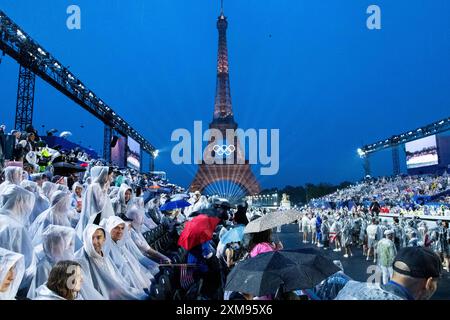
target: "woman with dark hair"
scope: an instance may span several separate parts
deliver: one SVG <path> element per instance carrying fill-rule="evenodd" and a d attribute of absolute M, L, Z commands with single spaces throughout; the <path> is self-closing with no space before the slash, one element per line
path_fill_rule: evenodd
<path fill-rule="evenodd" d="M 81 265 L 74 261 L 64 260 L 57 263 L 51 270 L 46 284 L 40 286 L 37 290 L 37 296 L 34 300 L 76 300 L 80 291 L 83 280 L 82 274 Z"/>
<path fill-rule="evenodd" d="M 249 233 L 250 237 L 247 249 L 248 250 L 250 259 L 255 257 L 263 253 L 279 250 L 283 250 L 283 246 L 281 242 L 275 244 L 272 240 L 272 229 L 268 229 L 260 232 L 254 233 Z M 270 295 L 255 297 L 249 297 L 248 300 L 272 300 L 274 296 Z M 257 219 L 252 218 L 252 221 Z M 227 293 L 230 294 L 230 292 Z"/>
<path fill-rule="evenodd" d="M 272 239 L 272 228 L 267 230 L 256 233 L 251 233 L 248 248 L 249 253 L 252 258 L 262 253 L 264 253 L 283 249 L 283 246 L 281 242 L 275 244 Z"/>

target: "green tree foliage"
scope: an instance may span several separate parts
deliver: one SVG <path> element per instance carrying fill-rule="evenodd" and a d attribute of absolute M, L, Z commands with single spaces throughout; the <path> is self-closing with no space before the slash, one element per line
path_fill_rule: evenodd
<path fill-rule="evenodd" d="M 261 192 L 262 195 L 268 194 L 272 194 L 277 193 L 280 200 L 283 193 L 288 194 L 290 199 L 291 203 L 297 205 L 304 204 L 313 199 L 322 197 L 335 192 L 339 189 L 339 190 L 344 189 L 350 186 L 352 182 L 345 181 L 338 185 L 334 185 L 327 183 L 321 183 L 317 184 L 307 183 L 303 186 L 295 186 L 287 185 L 282 189 L 274 188 L 266 189 Z"/>

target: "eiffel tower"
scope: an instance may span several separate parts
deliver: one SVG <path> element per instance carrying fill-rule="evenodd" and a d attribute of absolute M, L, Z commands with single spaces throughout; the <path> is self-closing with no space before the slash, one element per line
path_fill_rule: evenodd
<path fill-rule="evenodd" d="M 208 145 L 204 153 L 203 161 L 199 166 L 195 177 L 190 187 L 191 191 L 198 191 L 202 192 L 207 186 L 220 182 L 230 182 L 236 184 L 241 188 L 249 195 L 253 195 L 260 192 L 260 186 L 251 169 L 249 162 L 245 159 L 245 155 L 240 146 L 238 138 L 233 134 L 232 139 L 225 139 L 228 133 L 233 132 L 238 128 L 238 124 L 235 122 L 232 107 L 230 88 L 228 55 L 226 31 L 228 26 L 228 21 L 224 14 L 222 2 L 221 15 L 218 17 L 217 26 L 219 37 L 216 89 L 215 102 L 213 119 L 209 126 L 210 129 L 215 129 L 220 131 L 225 140 L 221 141 L 217 141 L 213 135 L 209 138 Z"/>

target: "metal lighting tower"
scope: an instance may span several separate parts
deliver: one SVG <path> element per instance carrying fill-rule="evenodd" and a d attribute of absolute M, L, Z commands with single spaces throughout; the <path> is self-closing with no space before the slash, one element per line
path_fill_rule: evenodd
<path fill-rule="evenodd" d="M 63 94 L 111 128 L 107 131 L 114 129 L 122 135 L 130 137 L 140 144 L 142 150 L 150 154 L 157 149 L 121 117 L 104 101 L 90 89 L 74 74 L 42 46 L 10 19 L 4 12 L 0 10 L 0 50 L 18 62 L 21 66 L 19 74 L 19 86 L 17 103 L 16 124 L 17 129 L 25 129 L 26 125 L 31 124 L 33 107 L 34 85 L 35 75 L 41 78 Z M 105 132 L 104 151 L 105 160 L 110 160 L 110 146 L 112 134 Z"/>
<path fill-rule="evenodd" d="M 35 74 L 29 69 L 21 65 L 20 64 L 19 72 L 18 85 L 16 106 L 15 123 L 15 129 L 17 130 L 24 131 L 28 125 L 32 125 L 33 111 L 34 102 L 35 82 Z"/>
<path fill-rule="evenodd" d="M 392 147 L 392 152 L 393 170 L 393 175 L 396 176 L 400 174 L 400 169 L 399 150 L 399 145 L 396 145 Z"/>
<path fill-rule="evenodd" d="M 112 129 L 109 125 L 105 124 L 104 129 L 104 136 L 103 153 L 103 157 L 107 163 L 110 163 L 111 161 L 111 149 L 112 133 Z"/>

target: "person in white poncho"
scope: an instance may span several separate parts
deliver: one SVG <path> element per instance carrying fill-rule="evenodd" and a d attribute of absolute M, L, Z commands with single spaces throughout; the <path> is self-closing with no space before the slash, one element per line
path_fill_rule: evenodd
<path fill-rule="evenodd" d="M 71 217 L 74 217 L 75 211 L 71 207 L 71 194 L 63 191 L 58 191 L 53 194 L 51 201 L 51 207 L 45 211 L 38 216 L 29 229 L 30 234 L 34 247 L 42 242 L 42 238 L 41 238 L 43 231 L 47 226 L 52 225 L 57 225 L 61 226 L 72 227 L 70 220 Z"/>
<path fill-rule="evenodd" d="M 74 229 L 69 227 L 54 225 L 50 225 L 42 232 L 42 245 L 36 246 L 36 251 L 38 259 L 36 270 L 36 274 L 31 284 L 27 297 L 31 299 L 36 298 L 36 289 L 46 282 L 52 268 L 57 262 L 65 260 L 73 260 L 75 252 L 75 241 L 76 235 Z"/>
<path fill-rule="evenodd" d="M 151 279 L 154 278 L 151 272 L 142 265 L 140 263 L 136 257 L 128 250 L 125 244 L 130 241 L 133 241 L 129 238 L 128 231 L 128 227 L 120 217 L 113 216 L 102 222 L 107 232 L 111 237 L 111 245 L 109 255 L 111 259 L 123 277 L 132 287 L 145 289 L 149 290 L 151 283 Z"/>
<path fill-rule="evenodd" d="M 169 258 L 150 247 L 143 235 L 142 232 L 143 223 L 144 219 L 144 215 L 143 211 L 133 206 L 127 213 L 127 218 L 132 219 L 131 223 L 130 234 L 131 238 L 143 254 L 151 258 L 164 263 L 171 263 L 171 260 Z"/>
<path fill-rule="evenodd" d="M 147 211 L 147 207 L 145 204 L 144 199 L 142 195 L 137 196 L 139 195 L 136 194 L 131 200 L 132 204 L 131 207 L 135 207 L 144 212 L 143 230 L 142 231 L 143 233 L 157 227 L 157 225 L 151 216 L 149 211 Z"/>
<path fill-rule="evenodd" d="M 28 220 L 34 205 L 34 195 L 20 186 L 12 185 L 7 187 L 3 194 L 2 201 L 0 204 L 0 247 L 15 252 L 23 254 L 24 256 L 26 272 L 20 288 L 28 291 L 28 287 L 35 273 L 36 261 L 33 246 L 27 228 Z"/>
<path fill-rule="evenodd" d="M 72 186 L 72 195 L 71 206 L 79 213 L 81 213 L 82 207 L 82 201 L 83 191 L 84 189 L 81 183 L 77 182 L 75 182 Z"/>
<path fill-rule="evenodd" d="M 57 185 L 54 183 L 47 181 L 45 182 L 44 182 L 42 186 L 43 196 L 50 202 L 52 196 L 57 190 L 58 192 L 58 185 Z"/>
<path fill-rule="evenodd" d="M 20 185 L 20 184 L 23 179 L 23 169 L 19 167 L 6 167 L 4 170 L 5 181 L 0 184 L 0 197 L 1 197 L 7 187 L 11 185 Z"/>
<path fill-rule="evenodd" d="M 76 261 L 82 266 L 84 282 L 81 289 L 81 294 L 84 299 L 92 299 L 91 294 L 94 288 L 103 298 L 109 300 L 143 300 L 149 298 L 142 289 L 130 287 L 128 283 L 123 278 L 119 271 L 109 256 L 110 244 L 110 238 L 103 228 L 97 225 L 92 224 L 88 224 L 85 229 L 83 239 L 84 244 L 83 248 L 76 252 L 75 257 Z"/>
<path fill-rule="evenodd" d="M 15 300 L 15 298 L 25 272 L 24 255 L 17 253 L 1 248 L 0 249 L 0 300 Z"/>
<path fill-rule="evenodd" d="M 126 214 L 133 204 L 132 198 L 133 196 L 133 192 L 131 187 L 126 184 L 122 183 L 122 184 L 119 189 L 117 196 L 113 199 L 111 201 L 114 211 L 116 216 L 123 218 Z"/>
<path fill-rule="evenodd" d="M 33 193 L 35 197 L 35 201 L 34 206 L 32 212 L 30 216 L 29 223 L 32 224 L 36 218 L 36 217 L 49 208 L 50 204 L 50 202 L 41 194 L 40 189 L 37 183 L 32 181 L 26 180 L 25 180 L 21 182 L 21 186 L 27 190 Z"/>
<path fill-rule="evenodd" d="M 83 206 L 81 212 L 80 219 L 76 227 L 77 234 L 80 239 L 83 237 L 83 232 L 87 224 L 99 224 L 102 220 L 115 215 L 108 193 L 111 177 L 109 167 L 103 166 L 96 166 L 91 169 L 90 173 L 93 180 L 91 184 L 87 188 L 83 198 Z"/>

